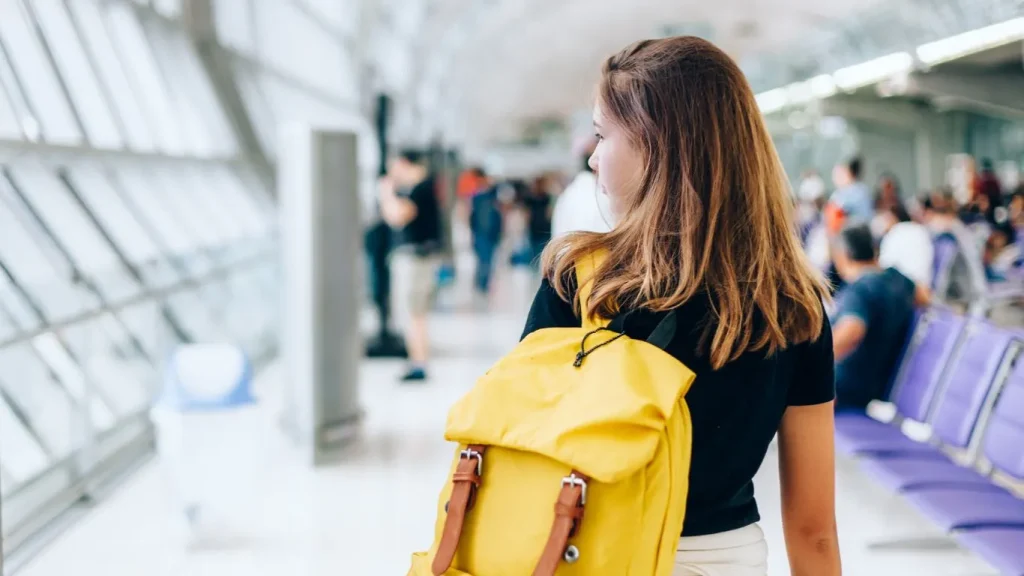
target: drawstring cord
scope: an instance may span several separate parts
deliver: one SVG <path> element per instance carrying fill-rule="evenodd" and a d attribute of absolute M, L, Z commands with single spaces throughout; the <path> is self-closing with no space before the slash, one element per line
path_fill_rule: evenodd
<path fill-rule="evenodd" d="M 573 363 L 574 367 L 579 368 L 581 367 L 584 359 L 596 350 L 611 343 L 624 336 L 625 336 L 625 333 L 619 333 L 606 327 L 600 327 L 587 333 L 583 338 L 581 342 L 580 350 L 577 354 Z M 589 350 L 586 349 L 586 342 L 589 337 L 601 331 L 609 331 L 617 334 L 616 336 L 595 346 Z"/>

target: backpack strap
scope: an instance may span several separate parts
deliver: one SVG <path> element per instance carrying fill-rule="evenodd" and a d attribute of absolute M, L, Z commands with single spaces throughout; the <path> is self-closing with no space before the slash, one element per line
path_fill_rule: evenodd
<path fill-rule="evenodd" d="M 532 576 L 554 576 L 558 567 L 563 560 L 572 563 L 579 559 L 579 550 L 568 545 L 568 540 L 577 534 L 582 524 L 584 508 L 586 503 L 588 476 L 574 470 L 570 475 L 562 480 L 562 487 L 555 505 L 555 518 L 548 540 Z"/>
<path fill-rule="evenodd" d="M 678 323 L 677 316 L 677 309 L 671 309 L 654 329 L 646 341 L 666 352 L 676 333 Z"/>
<path fill-rule="evenodd" d="M 607 325 L 607 321 L 590 317 L 588 303 L 592 292 L 594 275 L 605 259 L 605 255 L 602 251 L 581 257 L 576 261 L 575 268 L 578 290 L 577 294 L 580 304 L 580 312 L 582 327 L 592 330 Z"/>
<path fill-rule="evenodd" d="M 483 457 L 486 447 L 481 445 L 470 445 L 460 452 L 460 459 L 453 474 L 453 487 L 449 501 L 445 506 L 446 516 L 438 548 L 432 563 L 432 571 L 435 576 L 443 575 L 450 567 L 457 551 L 467 513 L 475 505 L 476 494 L 481 482 L 483 467 Z"/>
<path fill-rule="evenodd" d="M 663 350 L 667 350 L 667 348 L 671 343 L 676 333 L 678 324 L 677 315 L 677 309 L 672 309 L 666 314 L 649 335 L 646 342 Z M 625 332 L 626 321 L 631 311 L 621 314 L 612 320 L 608 326 L 611 331 L 621 333 Z"/>

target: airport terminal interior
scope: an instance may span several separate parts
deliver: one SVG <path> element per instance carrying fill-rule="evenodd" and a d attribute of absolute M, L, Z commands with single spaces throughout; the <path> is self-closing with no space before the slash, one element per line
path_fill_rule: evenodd
<path fill-rule="evenodd" d="M 856 410 L 838 409 L 846 390 L 839 381 L 834 430 L 837 526 L 843 573 L 858 576 L 1024 576 L 1024 5 L 1018 0 L 719 0 L 0 0 L 0 516 L 3 576 L 466 575 L 460 571 L 410 571 L 412 553 L 432 548 L 440 491 L 453 482 L 449 409 L 518 344 L 544 274 L 544 247 L 575 232 L 608 233 L 618 222 L 587 159 L 595 150 L 594 105 L 605 59 L 637 40 L 696 37 L 720 47 L 743 71 L 789 184 L 794 241 L 835 293 L 826 303 L 836 338 L 864 275 L 895 275 L 909 287 L 905 321 L 879 353 L 891 365 Z M 786 554 L 781 435 L 771 443 L 752 484 L 768 551 L 766 567 L 744 572 L 695 561 L 657 575 L 811 575 Z M 862 335 L 857 356 L 836 353 L 836 376 L 880 362 Z M 587 550 L 575 567 L 568 547 L 556 574 L 586 574 Z"/>

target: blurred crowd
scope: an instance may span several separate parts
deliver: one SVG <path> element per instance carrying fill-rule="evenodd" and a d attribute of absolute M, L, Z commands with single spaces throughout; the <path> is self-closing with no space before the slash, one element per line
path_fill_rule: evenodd
<path fill-rule="evenodd" d="M 959 190 L 945 186 L 915 196 L 904 193 L 894 175 L 884 173 L 873 188 L 862 180 L 862 160 L 854 159 L 833 168 L 831 194 L 821 176 L 808 170 L 796 188 L 795 208 L 800 234 L 810 260 L 828 276 L 835 296 L 829 311 L 835 360 L 836 404 L 838 410 L 864 411 L 872 401 L 887 399 L 903 351 L 913 330 L 918 311 L 929 306 L 951 309 L 1009 324 L 1018 324 L 1024 298 L 1024 235 L 1024 189 L 1005 190 L 988 160 L 981 161 L 980 170 L 967 173 Z"/>
<path fill-rule="evenodd" d="M 814 170 L 803 173 L 794 190 L 795 222 L 810 261 L 826 275 L 836 295 L 831 309 L 837 366 L 837 383 L 843 400 L 843 381 L 886 381 L 918 308 L 935 304 L 982 317 L 1002 308 L 1001 318 L 1014 325 L 1013 313 L 1024 309 L 1024 186 L 1011 188 L 999 180 L 990 161 L 983 160 L 960 180 L 960 188 L 942 187 L 916 194 L 903 190 L 896 176 L 884 173 L 873 185 L 863 181 L 864 163 L 857 157 L 835 166 L 828 182 Z M 597 179 L 588 163 L 594 142 L 590 140 L 576 151 L 580 160 L 576 173 L 544 172 L 529 178 L 498 177 L 477 166 L 463 169 L 454 184 L 456 201 L 450 220 L 444 215 L 442 184 L 421 153 L 406 150 L 395 157 L 381 181 L 378 202 L 390 246 L 370 250 L 372 261 L 376 253 L 375 292 L 382 319 L 379 349 L 389 348 L 388 322 L 391 315 L 403 334 L 410 365 L 404 381 L 425 380 L 428 349 L 427 317 L 437 287 L 453 274 L 445 246 L 458 230 L 466 231 L 473 256 L 472 287 L 482 301 L 492 290 L 495 270 L 502 265 L 539 269 L 542 252 L 552 238 L 574 231 L 608 231 L 613 225 L 607 197 L 599 192 Z M 859 407 L 882 392 L 860 390 L 864 395 L 850 402 Z M 867 365 L 876 365 L 879 375 L 860 374 Z M 844 376 L 844 365 L 861 367 Z"/>
<path fill-rule="evenodd" d="M 1024 239 L 1024 185 L 1006 191 L 987 159 L 981 161 L 979 170 L 968 177 L 965 191 L 958 191 L 946 186 L 916 194 L 906 194 L 893 174 L 883 174 L 873 188 L 861 179 L 862 160 L 855 158 L 833 169 L 831 194 L 824 179 L 814 171 L 805 171 L 796 189 L 797 220 L 802 240 L 813 263 L 828 274 L 837 290 L 846 283 L 835 267 L 833 239 L 845 228 L 862 225 L 868 228 L 875 242 L 881 266 L 895 268 L 915 282 L 921 297 L 956 306 L 966 307 L 983 302 L 1002 283 L 1020 284 L 1023 280 L 1021 243 Z"/>

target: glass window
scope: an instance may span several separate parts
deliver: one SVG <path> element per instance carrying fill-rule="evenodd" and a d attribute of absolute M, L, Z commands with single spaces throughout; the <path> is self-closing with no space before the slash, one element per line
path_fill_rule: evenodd
<path fill-rule="evenodd" d="M 248 268 L 232 275 L 228 282 L 228 289 L 233 295 L 232 305 L 229 312 L 227 325 L 231 326 L 234 334 L 243 342 L 248 350 L 254 351 L 261 346 L 261 341 L 266 337 L 270 322 L 270 316 L 276 312 L 274 307 L 266 302 L 259 277 L 259 270 L 255 268 Z"/>
<path fill-rule="evenodd" d="M 86 207 L 125 256 L 136 268 L 148 286 L 156 288 L 166 287 L 179 281 L 179 276 L 154 239 L 152 232 L 145 228 L 112 185 L 108 175 L 96 167 L 83 164 L 70 169 L 68 179 Z"/>
<path fill-rule="evenodd" d="M 96 298 L 83 287 L 72 283 L 74 272 L 46 234 L 39 229 L 6 178 L 0 175 L 0 260 L 29 297 L 37 303 L 47 318 L 51 320 L 67 318 L 98 304 Z"/>
<path fill-rule="evenodd" d="M 265 218 L 270 220 L 272 224 L 276 223 L 277 213 L 277 207 L 275 195 L 271 192 L 269 187 L 270 183 L 259 175 L 253 170 L 248 168 L 235 166 L 232 171 L 241 183 L 243 188 L 248 192 Z"/>
<path fill-rule="evenodd" d="M 117 314 L 129 332 L 139 341 L 147 355 L 158 363 L 162 362 L 181 341 L 168 321 L 168 315 L 172 314 L 170 310 L 157 302 L 147 301 L 122 310 Z M 176 317 L 172 321 L 177 322 Z"/>
<path fill-rule="evenodd" d="M 179 117 L 186 119 L 191 137 L 192 149 L 196 154 L 205 155 L 234 156 L 237 152 L 237 145 L 227 119 L 204 68 L 191 44 L 179 30 L 169 28 L 164 22 L 153 22 L 147 29 L 158 61 L 163 67 L 165 77 L 176 79 L 169 84 L 174 93 Z"/>
<path fill-rule="evenodd" d="M 247 54 L 255 54 L 255 35 L 253 29 L 253 22 L 251 0 L 214 0 L 213 4 L 215 25 L 218 39 L 221 44 Z"/>
<path fill-rule="evenodd" d="M 157 375 L 152 365 L 136 348 L 136 342 L 116 317 L 104 315 L 95 320 L 75 325 L 62 331 L 62 337 L 74 353 L 83 376 L 90 379 L 119 416 L 129 416 L 146 409 L 156 389 Z"/>
<path fill-rule="evenodd" d="M 211 342 L 230 341 L 225 336 L 225 332 L 223 326 L 214 321 L 210 312 L 216 307 L 215 303 L 210 301 L 201 289 L 173 294 L 168 301 L 177 318 L 181 321 L 182 326 L 194 340 L 202 342 Z"/>
<path fill-rule="evenodd" d="M 239 68 L 234 75 L 240 95 L 249 117 L 252 122 L 263 151 L 272 159 L 276 157 L 276 151 L 278 135 L 278 125 L 272 108 L 262 92 L 259 81 L 254 77 L 256 73 Z"/>
<path fill-rule="evenodd" d="M 353 64 L 348 54 L 344 51 L 340 40 L 327 32 L 299 8 L 290 3 L 257 1 L 252 4 L 255 10 L 259 42 L 259 59 L 280 71 L 298 78 L 304 83 L 315 86 L 344 101 L 354 102 L 357 97 L 356 88 L 357 84 Z M 315 54 L 316 58 L 310 58 L 309 54 Z"/>
<path fill-rule="evenodd" d="M 63 181 L 50 171 L 40 166 L 23 164 L 12 168 L 11 175 L 26 199 L 32 206 L 36 215 L 41 219 L 74 261 L 76 268 L 86 276 L 106 299 L 113 301 L 121 300 L 137 294 L 140 289 L 108 242 L 96 228 Z"/>
<path fill-rule="evenodd" d="M 22 135 L 20 123 L 17 115 L 10 100 L 7 95 L 2 81 L 0 81 L 0 139 L 21 139 Z"/>
<path fill-rule="evenodd" d="M 220 242 L 221 235 L 208 212 L 204 208 L 206 202 L 197 204 L 189 199 L 193 191 L 187 190 L 188 182 L 183 180 L 177 172 L 186 168 L 179 168 L 175 173 L 168 169 L 158 170 L 150 174 L 154 186 L 161 189 L 160 199 L 167 213 L 180 224 L 181 229 L 190 237 L 197 251 L 194 255 L 205 257 L 200 261 L 195 263 L 203 268 L 196 270 L 196 274 L 204 274 L 223 263 L 212 256 Z M 215 193 L 215 190 L 204 190 L 205 194 Z"/>
<path fill-rule="evenodd" d="M 34 113 L 28 104 L 17 80 L 15 72 L 6 56 L 2 44 L 0 44 L 0 98 L 5 98 L 19 126 L 19 132 L 25 134 L 30 140 L 35 141 L 40 138 L 40 127 Z"/>
<path fill-rule="evenodd" d="M 225 202 L 229 204 L 236 213 L 249 238 L 264 238 L 270 231 L 269 214 L 265 213 L 259 203 L 253 197 L 254 191 L 246 188 L 245 184 L 228 168 L 219 166 L 210 168 L 213 181 L 218 182 L 218 189 L 222 189 Z"/>
<path fill-rule="evenodd" d="M 141 151 L 153 151 L 156 146 L 153 134 L 152 124 L 153 120 L 147 118 L 124 68 L 120 58 L 110 36 L 102 14 L 95 0 L 76 0 L 68 3 L 78 25 L 85 45 L 89 50 L 101 76 L 107 87 L 107 93 L 111 95 L 125 131 L 125 136 L 131 148 Z"/>
<path fill-rule="evenodd" d="M 153 62 L 160 66 L 163 79 L 174 79 L 164 83 L 167 91 L 167 97 L 178 120 L 188 153 L 204 157 L 213 156 L 216 148 L 209 127 L 205 125 L 199 109 L 200 103 L 195 100 L 193 83 L 195 79 L 189 76 L 184 69 L 181 61 L 182 55 L 174 48 L 166 23 L 161 21 L 156 21 L 145 27 L 146 37 L 152 48 Z"/>
<path fill-rule="evenodd" d="M 83 432 L 87 431 L 83 413 L 79 412 L 65 390 L 52 378 L 49 370 L 26 343 L 19 345 L 0 349 L 0 385 L 12 403 L 12 408 L 23 414 L 27 423 L 38 436 L 48 453 L 56 459 L 61 459 L 69 455 L 86 436 Z"/>
<path fill-rule="evenodd" d="M 72 399 L 76 406 L 88 405 L 91 422 L 95 430 L 106 430 L 113 426 L 115 419 L 107 401 L 100 390 L 95 387 L 95 383 L 87 381 L 86 376 L 81 368 L 68 352 L 63 343 L 52 333 L 48 332 L 32 339 L 32 346 L 36 353 L 45 363 L 60 382 L 63 388 Z M 93 339 L 99 335 L 93 334 Z"/>
<path fill-rule="evenodd" d="M 208 185 L 199 184 L 192 179 L 193 169 L 189 167 L 168 168 L 158 171 L 157 177 L 162 181 L 164 188 L 168 193 L 166 197 L 177 213 L 189 215 L 188 228 L 204 248 L 213 249 L 229 242 L 223 222 L 224 213 L 215 214 L 211 209 L 209 198 L 219 195 L 220 191 Z M 226 206 L 220 206 L 221 210 L 230 209 Z"/>
<path fill-rule="evenodd" d="M 11 324 L 23 330 L 31 330 L 40 326 L 39 316 L 23 298 L 17 288 L 10 280 L 7 275 L 5 267 L 0 257 L 0 266 L 4 270 L 0 270 L 0 307 L 9 319 Z"/>
<path fill-rule="evenodd" d="M 229 263 L 248 258 L 261 249 L 257 242 L 247 242 L 247 232 L 244 224 L 241 220 L 230 192 L 217 187 L 218 182 L 211 180 L 210 171 L 204 167 L 197 167 L 182 174 L 186 179 L 183 189 L 192 191 L 190 201 L 203 208 L 210 216 L 210 223 L 219 233 L 217 248 L 224 254 L 223 261 Z"/>
<path fill-rule="evenodd" d="M 0 343 L 1 343 L 11 338 L 20 332 L 19 324 L 0 302 Z M 4 283 L 5 279 L 0 276 L 0 284 Z M 4 290 L 4 288 L 0 288 L 0 290 Z"/>
<path fill-rule="evenodd" d="M 63 0 L 32 0 L 30 5 L 34 11 L 58 69 L 65 81 L 89 140 L 95 146 L 105 148 L 121 148 L 124 143 L 108 103 L 65 6 Z"/>
<path fill-rule="evenodd" d="M 11 491 L 19 485 L 37 476 L 50 463 L 50 458 L 42 446 L 40 440 L 31 430 L 23 415 L 11 407 L 8 395 L 0 388 L 0 449 L 3 455 L 3 467 L 11 482 L 4 485 L 4 493 Z"/>
<path fill-rule="evenodd" d="M 47 141 L 66 144 L 79 144 L 82 137 L 76 118 L 68 101 L 64 90 L 52 66 L 34 25 L 29 19 L 19 0 L 0 0 L 0 37 L 18 77 L 42 124 L 42 135 Z"/>
<path fill-rule="evenodd" d="M 155 182 L 150 171 L 137 167 L 126 166 L 117 170 L 125 200 L 134 207 L 143 225 L 155 232 L 179 264 L 185 266 L 192 275 L 203 274 L 210 270 L 212 265 L 202 253 L 196 239 L 191 236 L 180 215 L 167 206 L 166 197 L 167 193 L 160 182 Z"/>
<path fill-rule="evenodd" d="M 353 116 L 349 109 L 337 106 L 337 100 L 324 100 L 276 77 L 262 74 L 258 79 L 261 92 L 274 111 L 278 126 L 289 121 L 306 121 L 325 124 L 350 125 L 353 121 L 362 122 Z"/>
<path fill-rule="evenodd" d="M 4 468 L 3 463 L 0 463 L 0 493 L 6 495 L 10 490 L 11 485 L 15 482 L 8 472 Z"/>
<path fill-rule="evenodd" d="M 309 12 L 322 19 L 334 30 L 352 36 L 358 31 L 359 17 L 359 12 L 362 3 L 332 0 L 299 0 L 299 2 L 305 4 Z"/>
<path fill-rule="evenodd" d="M 182 0 L 152 0 L 153 7 L 159 12 L 164 15 L 172 18 L 176 18 L 180 16 L 182 11 Z"/>
<path fill-rule="evenodd" d="M 165 83 L 155 62 L 147 40 L 140 24 L 130 6 L 119 3 L 108 3 L 104 5 L 108 18 L 109 29 L 131 75 L 136 80 L 141 98 L 148 110 L 149 115 L 155 122 L 157 136 L 162 150 L 170 154 L 184 154 L 185 146 L 178 119 L 175 115 Z"/>

